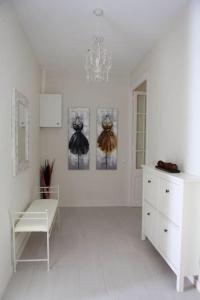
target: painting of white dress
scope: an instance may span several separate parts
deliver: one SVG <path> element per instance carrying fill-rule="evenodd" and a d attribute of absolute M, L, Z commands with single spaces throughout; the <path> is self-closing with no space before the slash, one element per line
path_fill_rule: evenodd
<path fill-rule="evenodd" d="M 116 170 L 117 168 L 117 133 L 118 113 L 117 109 L 112 108 L 110 109 L 107 108 L 103 109 L 98 109 L 97 112 L 97 144 L 96 165 L 96 169 L 101 170 Z"/>
<path fill-rule="evenodd" d="M 85 170 L 89 169 L 89 108 L 70 108 L 69 110 L 68 129 L 69 127 L 68 137 L 69 135 L 68 146 L 68 168 L 71 170 Z"/>

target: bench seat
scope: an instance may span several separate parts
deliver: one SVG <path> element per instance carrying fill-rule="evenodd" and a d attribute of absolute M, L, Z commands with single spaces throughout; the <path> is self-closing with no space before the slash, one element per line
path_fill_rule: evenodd
<path fill-rule="evenodd" d="M 40 200 L 34 200 L 30 205 L 24 214 L 23 213 L 19 220 L 16 224 L 14 228 L 15 233 L 16 232 L 45 232 L 50 231 L 58 206 L 58 200 L 56 199 L 44 199 Z M 48 217 L 48 227 L 47 224 L 47 215 Z M 40 213 L 43 212 L 45 213 Z"/>

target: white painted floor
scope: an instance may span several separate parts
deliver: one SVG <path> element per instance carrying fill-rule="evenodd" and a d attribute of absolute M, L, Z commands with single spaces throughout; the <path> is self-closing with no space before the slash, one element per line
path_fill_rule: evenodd
<path fill-rule="evenodd" d="M 84 300 L 88 299 L 107 300 L 176 300 L 180 299 L 187 300 L 200 300 L 200 294 L 192 287 L 188 286 L 184 293 L 179 294 L 175 291 L 176 281 L 176 277 L 164 261 L 148 241 L 141 241 L 140 237 L 141 223 L 141 210 L 136 208 L 118 208 L 66 208 L 61 210 L 62 223 L 60 231 L 54 230 L 51 237 L 51 271 L 46 273 L 46 263 L 27 263 L 18 265 L 16 274 L 14 274 L 3 298 L 5 300 L 39 300 Z M 44 234 L 34 234 L 29 241 L 23 255 L 25 257 L 44 254 L 45 248 Z"/>

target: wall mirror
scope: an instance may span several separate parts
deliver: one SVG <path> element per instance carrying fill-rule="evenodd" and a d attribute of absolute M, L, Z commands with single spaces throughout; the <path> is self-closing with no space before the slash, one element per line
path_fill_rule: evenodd
<path fill-rule="evenodd" d="M 15 88 L 13 92 L 12 105 L 12 127 L 13 149 L 13 175 L 15 176 L 21 171 L 25 169 L 29 166 L 29 106 L 28 99 L 21 93 L 17 90 Z"/>

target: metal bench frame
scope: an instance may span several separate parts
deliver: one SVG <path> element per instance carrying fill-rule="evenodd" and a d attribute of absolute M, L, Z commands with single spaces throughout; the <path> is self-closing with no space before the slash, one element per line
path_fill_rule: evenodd
<path fill-rule="evenodd" d="M 48 188 L 48 192 L 50 196 L 49 200 L 50 199 L 56 199 L 58 200 L 58 207 L 55 213 L 55 214 L 49 230 L 49 225 L 48 210 L 40 212 L 27 212 L 29 211 L 13 212 L 11 213 L 12 223 L 12 230 L 13 250 L 13 268 L 15 273 L 16 271 L 16 267 L 18 262 L 47 262 L 47 271 L 51 270 L 50 269 L 50 261 L 49 242 L 52 230 L 53 227 L 57 219 L 58 226 L 60 226 L 60 218 L 59 197 L 59 186 L 53 186 Z M 47 252 L 47 256 L 46 258 L 34 259 L 21 259 L 16 257 L 16 233 L 21 233 L 19 232 L 15 232 L 15 228 L 16 224 L 23 218 L 23 220 L 27 219 L 28 220 L 46 220 L 46 231 L 42 231 L 42 232 L 46 233 Z M 39 187 L 39 193 L 41 199 L 42 194 L 46 194 L 46 187 Z M 27 233 L 36 232 L 41 232 L 41 231 L 37 231 L 33 230 L 35 231 L 23 231 Z M 56 198 L 55 197 L 51 197 L 51 195 L 56 195 Z M 44 201 L 48 201 L 48 199 L 44 199 Z M 42 215 L 39 218 L 38 215 Z M 36 217 L 33 216 L 35 213 Z"/>

